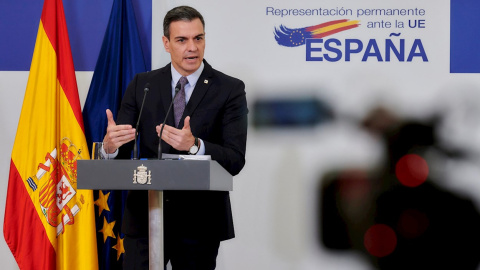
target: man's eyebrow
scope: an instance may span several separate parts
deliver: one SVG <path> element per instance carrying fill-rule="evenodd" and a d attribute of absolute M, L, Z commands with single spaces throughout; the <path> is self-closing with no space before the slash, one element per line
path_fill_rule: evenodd
<path fill-rule="evenodd" d="M 174 37 L 174 39 L 187 39 L 187 37 L 183 36 L 178 36 Z M 194 38 L 203 37 L 205 36 L 205 33 L 200 33 L 202 34 L 199 34 L 195 36 L 194 37 Z"/>
<path fill-rule="evenodd" d="M 182 36 L 175 36 L 174 39 L 186 39 L 186 37 Z"/>

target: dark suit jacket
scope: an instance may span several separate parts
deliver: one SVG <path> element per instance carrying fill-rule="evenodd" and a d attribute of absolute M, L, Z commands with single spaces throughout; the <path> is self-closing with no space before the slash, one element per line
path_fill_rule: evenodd
<path fill-rule="evenodd" d="M 247 131 L 247 115 L 248 111 L 246 101 L 245 86 L 243 82 L 213 69 L 205 60 L 205 66 L 186 107 L 179 128 L 183 128 L 183 121 L 186 116 L 190 116 L 190 124 L 193 135 L 202 139 L 205 145 L 206 152 L 232 175 L 238 174 L 245 164 L 245 154 Z M 171 236 L 202 237 L 221 240 L 229 239 L 234 237 L 234 229 L 229 196 L 229 192 L 213 191 L 164 191 L 164 218 L 165 234 Z M 146 83 L 150 83 L 150 89 L 146 98 L 138 129 L 140 142 L 139 153 L 141 158 L 157 158 L 159 140 L 155 127 L 163 122 L 169 106 L 172 100 L 171 77 L 171 68 L 169 64 L 160 69 L 136 75 L 127 88 L 118 115 L 117 124 L 129 124 L 135 127 L 144 94 L 144 87 Z M 148 196 L 146 191 L 130 191 L 127 198 L 122 229 L 125 234 L 136 236 L 148 236 Z M 121 146 L 117 158 L 130 158 L 133 142 Z M 169 145 L 162 141 L 162 153 L 180 153 Z M 166 124 L 174 126 L 173 112 L 170 112 Z"/>

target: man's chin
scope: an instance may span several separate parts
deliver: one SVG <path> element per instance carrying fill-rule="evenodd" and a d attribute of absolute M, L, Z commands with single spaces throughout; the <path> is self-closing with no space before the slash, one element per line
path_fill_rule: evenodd
<path fill-rule="evenodd" d="M 185 62 L 183 66 L 182 64 L 182 69 L 184 69 L 184 70 L 192 73 L 194 72 L 200 67 L 201 61 L 198 61 L 198 60 L 194 62 Z"/>

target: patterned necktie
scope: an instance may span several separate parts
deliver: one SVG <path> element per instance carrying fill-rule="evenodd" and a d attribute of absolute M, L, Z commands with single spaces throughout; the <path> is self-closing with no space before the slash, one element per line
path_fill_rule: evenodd
<path fill-rule="evenodd" d="M 188 82 L 187 78 L 182 76 L 179 81 L 181 86 L 181 87 L 174 101 L 174 109 L 175 127 L 178 127 L 181 118 L 185 109 L 186 102 L 185 93 L 185 86 Z"/>

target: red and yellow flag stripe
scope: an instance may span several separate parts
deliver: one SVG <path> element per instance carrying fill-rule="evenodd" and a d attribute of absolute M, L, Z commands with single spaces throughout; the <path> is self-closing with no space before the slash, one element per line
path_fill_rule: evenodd
<path fill-rule="evenodd" d="M 328 22 L 314 26 L 308 27 L 307 26 L 306 30 L 311 32 L 312 34 L 312 38 L 322 38 L 340 32 L 350 29 L 355 28 L 359 26 L 359 20 L 356 20 L 350 21 L 346 19 L 341 19 L 343 20 L 337 20 Z"/>
<path fill-rule="evenodd" d="M 93 196 L 92 191 L 77 190 L 77 180 L 76 161 L 80 159 L 90 159 L 85 138 L 81 110 L 66 23 L 61 0 L 45 0 L 33 56 L 23 104 L 12 153 L 4 223 L 4 237 L 21 269 L 98 269 Z"/>

